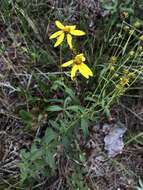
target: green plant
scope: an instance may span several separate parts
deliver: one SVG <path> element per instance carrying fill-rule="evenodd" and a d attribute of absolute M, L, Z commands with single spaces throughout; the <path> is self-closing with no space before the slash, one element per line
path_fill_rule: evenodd
<path fill-rule="evenodd" d="M 54 155 L 56 151 L 57 147 L 57 134 L 51 129 L 47 128 L 44 136 L 42 140 L 36 138 L 31 148 L 30 152 L 25 151 L 23 150 L 21 154 L 22 161 L 19 165 L 21 173 L 21 183 L 30 183 L 32 180 L 34 185 L 36 181 L 41 181 L 46 177 L 52 174 L 56 168 L 55 169 L 55 164 Z"/>
<path fill-rule="evenodd" d="M 33 101 L 40 102 L 40 110 L 35 114 L 41 116 L 41 122 L 36 121 L 38 128 L 41 128 L 43 123 L 43 116 L 47 113 L 47 121 L 46 119 L 47 126 L 45 136 L 39 141 L 38 145 L 34 142 L 30 152 L 26 152 L 22 153 L 22 161 L 20 165 L 22 181 L 26 184 L 31 180 L 36 182 L 44 180 L 44 177 L 50 177 L 57 176 L 57 171 L 55 170 L 59 167 L 56 156 L 58 156 L 58 147 L 63 147 L 62 157 L 69 160 L 75 160 L 81 164 L 81 170 L 83 170 L 84 163 L 81 163 L 78 157 L 79 153 L 76 147 L 76 141 L 78 144 L 80 133 L 86 138 L 88 135 L 88 128 L 92 123 L 97 122 L 100 115 L 104 113 L 106 117 L 110 117 L 110 110 L 113 104 L 116 103 L 129 87 L 135 82 L 142 72 L 142 68 L 139 63 L 142 59 L 142 50 L 139 38 L 138 31 L 130 29 L 126 32 L 124 29 L 124 24 L 123 22 L 119 32 L 105 40 L 104 49 L 100 48 L 99 55 L 94 56 L 95 60 L 91 60 L 94 66 L 92 70 L 96 70 L 96 77 L 82 85 L 82 80 L 71 82 L 67 79 L 67 75 L 65 78 L 61 77 L 57 80 L 53 75 L 48 75 L 48 80 L 53 82 L 49 90 L 47 91 L 46 83 L 41 82 L 41 78 L 35 76 L 38 83 L 37 89 L 42 93 L 42 97 L 35 99 L 32 95 L 28 101 L 30 105 Z M 83 94 L 78 95 L 75 89 L 73 88 L 76 84 L 78 88 L 86 89 Z M 76 189 L 81 188 L 80 182 L 78 186 L 74 180 L 73 185 Z M 55 98 L 50 98 L 53 93 L 56 94 Z M 29 176 L 29 168 L 31 172 L 31 176 Z M 86 55 L 90 54 L 86 50 Z M 105 58 L 101 56 L 105 54 Z M 94 80 L 96 84 L 92 84 Z M 89 59 L 94 58 L 89 56 Z M 29 120 L 25 119 L 27 123 Z M 108 43 L 108 49 L 106 48 Z M 61 76 L 64 73 L 60 73 Z M 44 145 L 46 140 L 46 146 Z M 26 112 L 22 112 L 22 114 Z"/>
<path fill-rule="evenodd" d="M 77 74 L 77 80 L 71 81 L 69 71 L 62 71 L 59 67 L 63 62 L 71 57 L 72 53 L 68 51 L 65 43 L 61 49 L 53 49 L 47 36 L 52 30 L 51 24 L 56 17 L 66 23 L 70 22 L 70 16 L 65 17 L 64 13 L 64 8 L 53 8 L 49 2 L 47 4 L 42 0 L 38 1 L 19 0 L 15 1 L 3 1 L 2 7 L 4 8 L 2 19 L 4 23 L 11 23 L 12 14 L 16 15 L 15 22 L 23 43 L 18 43 L 16 36 L 12 27 L 10 31 L 11 42 L 15 44 L 16 52 L 20 52 L 27 60 L 23 63 L 18 60 L 19 67 L 23 69 L 17 71 L 14 64 L 9 58 L 6 63 L 14 74 L 12 82 L 15 88 L 15 95 L 21 103 L 14 110 L 15 114 L 19 115 L 23 122 L 26 130 L 34 136 L 34 140 L 31 148 L 21 152 L 21 162 L 19 163 L 20 175 L 20 188 L 42 189 L 45 184 L 46 187 L 58 181 L 62 189 L 88 189 L 90 185 L 87 182 L 85 177 L 87 172 L 85 168 L 86 158 L 83 156 L 85 152 L 80 146 L 80 140 L 88 138 L 90 126 L 94 125 L 100 121 L 101 117 L 110 118 L 110 112 L 113 105 L 118 103 L 121 96 L 125 94 L 136 81 L 141 78 L 142 71 L 143 51 L 141 35 L 142 24 L 139 18 L 134 17 L 134 3 L 130 8 L 129 4 L 131 1 L 122 2 L 113 0 L 109 6 L 108 2 L 103 1 L 103 6 L 111 15 L 111 19 L 107 17 L 98 23 L 99 35 L 91 32 L 87 25 L 85 17 L 81 13 L 81 19 L 80 23 L 86 32 L 86 38 L 84 38 L 76 44 L 76 49 L 85 53 L 80 58 L 84 60 L 86 56 L 87 61 L 91 66 L 94 75 L 90 80 L 86 80 Z M 73 3 L 69 3 L 67 7 L 70 13 L 74 11 Z M 2 45 L 1 51 L 2 57 L 5 50 Z M 133 24 L 138 18 L 140 23 Z M 119 16 L 124 13 L 123 18 Z M 62 171 L 61 167 L 65 168 Z"/>

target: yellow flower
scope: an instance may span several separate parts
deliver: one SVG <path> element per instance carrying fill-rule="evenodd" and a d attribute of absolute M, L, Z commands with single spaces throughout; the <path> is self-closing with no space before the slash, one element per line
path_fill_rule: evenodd
<path fill-rule="evenodd" d="M 139 38 L 139 40 L 143 41 L 143 36 L 142 34 Z"/>
<path fill-rule="evenodd" d="M 130 74 L 129 73 L 129 71 L 130 70 L 126 69 L 122 72 L 126 75 Z"/>
<path fill-rule="evenodd" d="M 126 32 L 129 31 L 130 27 L 129 26 L 125 26 L 124 29 Z"/>
<path fill-rule="evenodd" d="M 76 30 L 76 26 L 74 25 L 65 25 L 65 26 L 59 21 L 55 21 L 56 26 L 60 29 L 60 30 L 54 33 L 50 36 L 50 40 L 51 39 L 57 38 L 57 40 L 54 46 L 55 47 L 59 46 L 63 41 L 65 37 L 66 34 L 67 42 L 68 44 L 71 49 L 73 48 L 72 41 L 72 35 L 75 36 L 81 36 L 85 35 L 85 32 L 84 32 L 80 30 Z"/>
<path fill-rule="evenodd" d="M 128 77 L 132 78 L 136 78 L 134 77 L 136 76 L 134 72 L 130 72 L 128 75 Z"/>
<path fill-rule="evenodd" d="M 76 55 L 73 59 L 61 65 L 62 67 L 66 67 L 72 65 L 71 76 L 71 78 L 73 81 L 76 75 L 76 73 L 79 69 L 79 71 L 84 77 L 88 79 L 90 77 L 88 76 L 93 76 L 93 74 L 89 67 L 85 64 L 84 63 L 86 59 L 83 53 Z"/>
<path fill-rule="evenodd" d="M 124 18 L 128 18 L 129 17 L 129 13 L 125 11 L 121 14 L 123 14 Z"/>
<path fill-rule="evenodd" d="M 129 86 L 129 78 L 125 77 L 121 77 L 120 80 L 120 84 L 121 86 L 125 86 L 125 85 Z"/>
<path fill-rule="evenodd" d="M 143 47 L 141 46 L 139 46 L 137 50 L 140 52 L 143 50 Z"/>
<path fill-rule="evenodd" d="M 135 53 L 132 49 L 129 53 L 130 56 L 133 56 Z"/>
<path fill-rule="evenodd" d="M 119 77 L 119 74 L 115 73 L 114 76 L 114 77 L 118 78 L 116 77 Z"/>
<path fill-rule="evenodd" d="M 113 56 L 110 58 L 110 62 L 113 64 L 115 64 L 117 61 L 117 57 L 115 56 Z"/>
<path fill-rule="evenodd" d="M 133 34 L 135 30 L 131 29 L 130 31 L 129 29 L 129 34 L 132 35 L 133 35 Z"/>
<path fill-rule="evenodd" d="M 113 66 L 111 66 L 110 69 L 111 71 L 115 71 L 115 67 Z"/>
<path fill-rule="evenodd" d="M 133 27 L 139 28 L 141 25 L 142 24 L 138 21 L 136 21 L 133 25 L 135 26 Z"/>

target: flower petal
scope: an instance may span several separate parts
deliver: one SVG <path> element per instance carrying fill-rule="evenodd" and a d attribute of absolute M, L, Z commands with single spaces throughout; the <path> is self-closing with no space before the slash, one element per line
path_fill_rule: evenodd
<path fill-rule="evenodd" d="M 72 41 L 72 36 L 69 34 L 67 34 L 67 42 L 71 50 L 73 48 Z"/>
<path fill-rule="evenodd" d="M 79 66 L 75 65 L 72 67 L 71 74 L 71 78 L 73 81 L 76 75 L 77 69 L 78 71 L 78 67 Z"/>
<path fill-rule="evenodd" d="M 86 34 L 84 31 L 78 30 L 72 30 L 71 29 L 70 34 L 77 36 L 82 36 Z"/>
<path fill-rule="evenodd" d="M 61 67 L 66 67 L 71 65 L 72 63 L 73 65 L 73 60 L 69 60 L 71 61 L 68 61 L 61 65 Z"/>
<path fill-rule="evenodd" d="M 93 76 L 93 74 L 91 70 L 90 69 L 86 64 L 82 63 L 83 64 L 78 65 L 79 70 L 82 75 L 86 78 L 87 78 L 88 80 L 89 76 Z"/>
<path fill-rule="evenodd" d="M 77 25 L 71 25 L 69 26 L 71 30 L 75 30 L 76 26 Z"/>
<path fill-rule="evenodd" d="M 54 33 L 50 36 L 49 40 L 50 39 L 52 39 L 57 37 L 63 33 L 63 31 L 58 31 Z"/>
<path fill-rule="evenodd" d="M 64 39 L 65 34 L 63 32 L 58 38 L 54 46 L 55 47 L 59 46 L 63 41 Z"/>
<path fill-rule="evenodd" d="M 59 21 L 57 19 L 55 22 L 56 26 L 60 29 L 64 29 L 65 26 Z"/>
<path fill-rule="evenodd" d="M 80 56 L 83 63 L 86 59 L 83 53 L 77 55 L 79 58 Z"/>

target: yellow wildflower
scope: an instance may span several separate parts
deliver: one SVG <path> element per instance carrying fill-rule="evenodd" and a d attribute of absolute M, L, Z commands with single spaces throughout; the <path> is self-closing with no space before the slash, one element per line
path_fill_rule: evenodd
<path fill-rule="evenodd" d="M 128 18 L 129 17 L 129 13 L 125 11 L 121 14 L 123 14 L 124 18 Z"/>
<path fill-rule="evenodd" d="M 129 78 L 127 77 L 121 77 L 120 80 L 120 84 L 121 86 L 125 86 L 125 85 L 129 86 Z"/>
<path fill-rule="evenodd" d="M 69 46 L 72 50 L 73 47 L 72 42 L 72 35 L 75 36 L 81 36 L 85 35 L 85 32 L 84 32 L 80 30 L 76 30 L 76 26 L 74 25 L 65 25 L 65 26 L 59 21 L 55 21 L 56 26 L 60 29 L 60 30 L 54 33 L 50 36 L 50 40 L 51 39 L 57 38 L 57 40 L 54 46 L 55 47 L 59 46 L 63 41 L 65 37 L 65 34 L 67 38 L 67 42 Z"/>
<path fill-rule="evenodd" d="M 116 77 L 119 77 L 119 74 L 115 73 L 114 76 L 114 77 L 118 78 Z"/>
<path fill-rule="evenodd" d="M 115 71 L 115 67 L 113 66 L 111 66 L 110 69 L 111 71 Z"/>
<path fill-rule="evenodd" d="M 129 34 L 132 35 L 133 35 L 133 34 L 135 30 L 131 29 L 130 31 L 129 29 Z"/>
<path fill-rule="evenodd" d="M 132 78 L 136 78 L 134 77 L 136 76 L 134 72 L 130 72 L 128 75 L 128 77 Z"/>
<path fill-rule="evenodd" d="M 135 53 L 132 49 L 129 53 L 130 56 L 133 56 Z"/>
<path fill-rule="evenodd" d="M 137 50 L 140 52 L 143 50 L 143 47 L 141 46 L 139 46 Z"/>
<path fill-rule="evenodd" d="M 130 74 L 129 73 L 129 71 L 130 70 L 126 69 L 122 72 L 126 75 Z"/>
<path fill-rule="evenodd" d="M 72 81 L 75 77 L 76 75 L 77 70 L 78 71 L 79 69 L 79 71 L 84 77 L 88 79 L 90 77 L 88 76 L 93 76 L 93 74 L 89 67 L 85 64 L 84 63 L 86 59 L 83 53 L 76 55 L 72 60 L 68 61 L 60 66 L 65 67 L 67 67 L 71 65 L 72 65 L 71 76 Z"/>
<path fill-rule="evenodd" d="M 129 31 L 130 27 L 129 26 L 125 26 L 124 29 L 126 32 Z"/>
<path fill-rule="evenodd" d="M 133 27 L 139 28 L 141 25 L 142 24 L 138 21 L 136 21 L 133 25 L 135 26 Z"/>
<path fill-rule="evenodd" d="M 113 64 L 115 64 L 117 61 L 117 57 L 115 56 L 113 56 L 110 58 L 110 62 Z"/>
<path fill-rule="evenodd" d="M 139 38 L 139 40 L 143 41 L 143 36 L 142 34 Z"/>

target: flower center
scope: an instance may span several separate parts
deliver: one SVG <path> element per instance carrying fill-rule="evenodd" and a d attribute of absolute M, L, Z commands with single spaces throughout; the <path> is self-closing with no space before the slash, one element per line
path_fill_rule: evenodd
<path fill-rule="evenodd" d="M 80 65 L 82 62 L 82 58 L 80 57 L 76 57 L 74 61 L 74 62 L 76 65 Z"/>
<path fill-rule="evenodd" d="M 63 32 L 68 32 L 69 33 L 71 29 L 70 26 L 65 26 L 63 30 L 65 31 Z"/>

